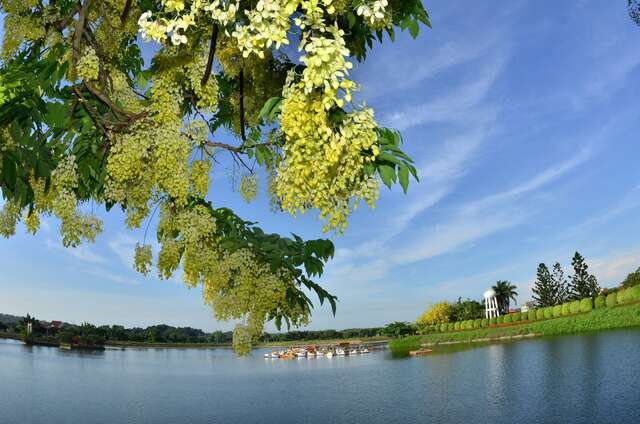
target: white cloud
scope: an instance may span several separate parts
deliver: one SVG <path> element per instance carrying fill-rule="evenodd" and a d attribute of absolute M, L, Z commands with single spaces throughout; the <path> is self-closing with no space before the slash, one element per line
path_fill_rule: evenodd
<path fill-rule="evenodd" d="M 135 278 L 129 278 L 123 275 L 109 271 L 102 267 L 94 267 L 92 268 L 86 268 L 82 270 L 88 273 L 95 276 L 102 280 L 105 279 L 114 282 L 122 284 L 133 285 L 139 285 L 139 281 Z M 138 276 L 138 278 L 142 278 L 142 276 Z"/>
<path fill-rule="evenodd" d="M 476 201 L 469 203 L 465 208 L 467 212 L 484 209 L 509 200 L 537 190 L 561 177 L 580 165 L 592 158 L 595 148 L 595 144 L 591 143 L 582 149 L 578 154 L 571 158 L 553 165 L 540 172 L 527 181 L 506 191 L 490 195 Z"/>
<path fill-rule="evenodd" d="M 614 252 L 602 257 L 597 258 L 587 261 L 590 265 L 590 270 L 598 279 L 602 286 L 613 286 L 619 284 L 627 275 L 640 267 L 640 247 L 635 247 L 627 250 L 621 250 Z"/>
<path fill-rule="evenodd" d="M 465 124 L 482 123 L 495 120 L 496 110 L 484 102 L 481 108 L 477 108 L 483 101 L 503 70 L 506 59 L 506 55 L 496 53 L 494 59 L 477 72 L 473 72 L 472 76 L 480 76 L 455 87 L 445 95 L 434 98 L 423 103 L 405 106 L 383 116 L 381 121 L 384 125 L 402 130 L 429 123 L 452 123 Z"/>
<path fill-rule="evenodd" d="M 46 242 L 47 247 L 60 250 L 72 256 L 81 261 L 94 264 L 103 264 L 108 263 L 108 259 L 105 257 L 96 253 L 85 244 L 80 244 L 79 246 L 66 248 L 59 243 L 57 243 L 50 239 L 47 239 Z"/>
<path fill-rule="evenodd" d="M 110 249 L 117 255 L 123 265 L 128 269 L 132 269 L 134 263 L 133 258 L 135 246 L 138 241 L 133 237 L 125 233 L 119 233 L 117 236 L 110 240 L 107 244 Z"/>

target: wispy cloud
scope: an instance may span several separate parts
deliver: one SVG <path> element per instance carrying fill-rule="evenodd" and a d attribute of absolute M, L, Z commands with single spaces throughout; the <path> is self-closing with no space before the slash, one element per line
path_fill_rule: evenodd
<path fill-rule="evenodd" d="M 476 108 L 485 98 L 503 70 L 506 59 L 505 54 L 496 54 L 493 60 L 481 68 L 480 72 L 472 74 L 480 76 L 467 81 L 463 84 L 455 87 L 445 95 L 436 97 L 419 104 L 408 105 L 383 116 L 381 121 L 384 125 L 402 130 L 429 123 L 453 123 L 464 124 L 490 121 L 495 119 L 496 110 L 485 103 L 482 108 Z"/>
<path fill-rule="evenodd" d="M 125 233 L 120 233 L 106 243 L 111 250 L 120 260 L 123 265 L 128 269 L 132 269 L 133 265 L 133 258 L 135 246 L 137 242 L 137 239 Z"/>
<path fill-rule="evenodd" d="M 94 264 L 103 264 L 108 263 L 108 259 L 101 255 L 94 252 L 89 246 L 85 244 L 80 244 L 79 246 L 72 248 L 74 247 L 65 248 L 61 243 L 57 243 L 50 239 L 47 239 L 46 242 L 47 247 L 65 252 L 66 253 L 83 262 Z"/>
<path fill-rule="evenodd" d="M 640 208 L 640 185 L 635 187 L 613 206 L 595 215 L 565 231 L 562 238 L 571 238 L 577 236 L 604 224 L 625 213 Z"/>
<path fill-rule="evenodd" d="M 363 248 L 349 251 L 346 260 L 333 270 L 333 277 L 343 278 L 356 275 L 358 279 L 375 280 L 382 278 L 393 268 L 422 261 L 459 250 L 478 240 L 501 231 L 514 227 L 522 223 L 535 213 L 536 209 L 526 202 L 525 196 L 548 185 L 583 163 L 591 157 L 592 147 L 586 147 L 584 151 L 572 158 L 555 164 L 541 171 L 530 179 L 509 189 L 461 204 L 454 208 L 447 219 L 420 229 L 412 228 L 411 235 L 407 234 L 401 246 L 393 246 L 375 241 Z M 376 258 L 362 263 L 357 260 Z"/>
<path fill-rule="evenodd" d="M 121 284 L 134 285 L 139 285 L 139 279 L 134 278 L 130 278 L 124 275 L 119 274 L 108 270 L 103 267 L 92 267 L 83 269 L 83 271 L 98 278 L 98 281 L 103 280 L 107 280 Z"/>
<path fill-rule="evenodd" d="M 537 190 L 561 177 L 580 165 L 592 158 L 595 150 L 596 143 L 590 143 L 571 158 L 553 165 L 540 172 L 527 181 L 508 190 L 490 195 L 476 201 L 472 202 L 465 206 L 465 210 L 468 212 L 475 210 L 485 209 L 492 206 Z"/>
<path fill-rule="evenodd" d="M 625 250 L 619 250 L 602 257 L 592 259 L 590 262 L 590 270 L 598 279 L 602 285 L 611 286 L 619 284 L 629 273 L 634 271 L 640 267 L 640 247 L 638 246 Z"/>

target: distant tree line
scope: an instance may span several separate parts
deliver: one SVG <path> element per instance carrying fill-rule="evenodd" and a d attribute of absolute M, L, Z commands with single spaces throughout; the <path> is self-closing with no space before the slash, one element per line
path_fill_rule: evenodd
<path fill-rule="evenodd" d="M 0 319 L 8 318 L 0 322 L 0 332 L 26 335 L 27 322 L 32 322 L 32 332 L 30 337 L 53 342 L 98 345 L 108 342 L 167 343 L 184 343 L 195 344 L 200 343 L 221 344 L 232 344 L 232 331 L 215 331 L 208 333 L 202 330 L 190 327 L 175 327 L 168 325 L 155 325 L 144 328 L 137 327 L 129 328 L 118 325 L 111 325 L 95 326 L 88 323 L 77 325 L 64 323 L 58 328 L 54 328 L 48 322 L 39 320 L 27 314 L 27 316 L 18 320 L 10 319 L 8 315 L 0 316 Z M 356 328 L 340 330 L 294 331 L 283 333 L 264 333 L 260 340 L 262 342 L 274 342 L 363 338 L 379 336 L 387 334 L 381 326 L 373 328 Z"/>

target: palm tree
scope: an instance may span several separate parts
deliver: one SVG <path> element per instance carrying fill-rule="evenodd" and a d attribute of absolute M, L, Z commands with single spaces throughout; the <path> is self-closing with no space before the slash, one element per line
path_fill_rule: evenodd
<path fill-rule="evenodd" d="M 506 314 L 509 310 L 510 301 L 512 300 L 517 303 L 516 299 L 518 294 L 516 291 L 517 287 L 509 282 L 510 281 L 500 280 L 493 286 L 493 290 L 495 291 L 499 310 L 501 314 Z"/>

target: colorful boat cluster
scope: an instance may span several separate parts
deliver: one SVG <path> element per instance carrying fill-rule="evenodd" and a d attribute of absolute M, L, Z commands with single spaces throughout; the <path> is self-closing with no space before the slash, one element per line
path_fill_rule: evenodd
<path fill-rule="evenodd" d="M 369 349 L 365 347 L 359 348 L 347 348 L 339 347 L 333 348 L 317 349 L 314 347 L 307 347 L 303 348 L 292 348 L 280 351 L 276 351 L 269 353 L 265 353 L 264 356 L 267 359 L 282 359 L 305 358 L 309 358 L 326 357 L 330 358 L 335 356 L 339 357 L 346 356 L 352 356 L 371 353 Z"/>

